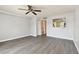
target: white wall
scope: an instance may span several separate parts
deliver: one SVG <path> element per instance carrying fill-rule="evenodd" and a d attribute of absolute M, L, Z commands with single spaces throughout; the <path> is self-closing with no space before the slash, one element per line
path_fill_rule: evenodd
<path fill-rule="evenodd" d="M 36 36 L 38 33 L 40 35 L 42 33 L 39 33 L 42 31 L 38 30 L 39 28 L 37 23 L 41 23 L 36 20 L 41 19 L 35 16 L 31 18 L 27 17 L 26 18 L 14 16 L 6 14 L 4 14 L 0 13 L 0 41 L 9 39 L 14 38 L 25 36 L 30 36 L 28 35 Z M 74 18 L 73 17 L 73 13 L 71 12 L 72 13 L 67 13 L 58 15 L 56 16 L 52 16 L 46 19 L 47 21 L 47 35 L 50 36 L 59 38 L 70 39 L 72 40 L 73 38 L 73 22 Z M 52 23 L 52 19 L 56 18 L 60 18 L 61 17 L 66 17 L 67 19 L 67 27 L 66 28 L 62 28 L 56 29 L 58 28 L 53 28 Z M 36 32 L 39 31 L 40 31 L 40 32 Z"/>
<path fill-rule="evenodd" d="M 41 21 L 40 17 L 37 21 L 37 35 L 41 35 L 41 23 L 40 19 Z"/>
<path fill-rule="evenodd" d="M 75 23 L 74 30 L 74 42 L 77 48 L 77 49 L 79 53 L 79 6 L 75 11 L 75 16 L 74 25 Z"/>
<path fill-rule="evenodd" d="M 74 23 L 73 25 L 74 17 L 74 12 L 70 12 L 62 14 L 61 14 L 53 16 L 53 15 L 49 17 L 47 17 L 46 21 L 47 19 L 47 36 L 55 37 L 60 38 L 68 39 L 73 40 L 73 27 Z M 63 18 L 66 17 L 66 24 L 67 24 L 65 28 L 54 28 L 52 24 L 52 19 L 59 18 Z M 37 27 L 38 33 L 37 31 L 38 35 L 41 35 L 41 31 L 40 27 L 41 29 L 40 25 L 40 21 L 41 19 L 38 20 L 38 26 L 37 24 L 38 28 Z"/>
<path fill-rule="evenodd" d="M 60 38 L 68 39 L 73 40 L 73 26 L 74 14 L 73 12 L 69 12 L 71 13 L 66 13 L 54 16 L 48 18 L 50 19 L 47 19 L 47 35 L 50 36 Z M 66 27 L 64 28 L 54 28 L 52 24 L 52 19 L 59 18 L 63 18 L 66 17 Z"/>
<path fill-rule="evenodd" d="M 29 25 L 30 21 L 29 23 L 30 18 L 26 18 L 14 16 L 2 13 L 0 13 L 0 41 L 6 41 L 8 39 L 17 38 L 25 36 L 28 36 L 29 34 Z"/>
<path fill-rule="evenodd" d="M 31 18 L 33 19 L 30 20 L 30 26 L 29 24 L 30 31 L 30 35 L 33 36 L 37 36 L 37 24 L 36 20 L 37 22 L 37 17 L 35 16 Z"/>
<path fill-rule="evenodd" d="M 68 39 L 73 40 L 73 24 L 74 16 L 74 12 L 68 12 L 70 13 L 59 14 L 59 15 L 47 17 L 46 21 L 47 19 L 47 36 L 55 37 L 60 38 Z M 66 17 L 66 24 L 67 24 L 65 28 L 54 28 L 52 24 L 52 19 L 58 18 L 62 18 L 63 16 L 63 18 Z M 39 32 L 41 32 L 40 27 L 40 18 L 38 21 L 38 30 L 37 28 L 38 32 L 38 35 L 42 34 Z"/>

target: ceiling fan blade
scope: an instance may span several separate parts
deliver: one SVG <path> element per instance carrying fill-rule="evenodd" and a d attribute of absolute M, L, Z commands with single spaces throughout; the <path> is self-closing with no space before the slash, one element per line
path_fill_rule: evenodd
<path fill-rule="evenodd" d="M 28 5 L 26 6 L 28 6 L 28 10 L 31 10 L 32 6 Z"/>
<path fill-rule="evenodd" d="M 17 8 L 20 10 L 25 10 L 27 9 Z"/>
<path fill-rule="evenodd" d="M 34 12 L 31 12 L 35 15 L 38 15 Z"/>
<path fill-rule="evenodd" d="M 25 13 L 28 14 L 30 12 Z"/>
<path fill-rule="evenodd" d="M 32 10 L 36 12 L 41 12 L 41 10 Z"/>

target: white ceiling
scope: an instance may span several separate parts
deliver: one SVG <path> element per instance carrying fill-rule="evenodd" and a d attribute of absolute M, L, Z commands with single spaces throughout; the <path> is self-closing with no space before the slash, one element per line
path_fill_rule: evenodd
<path fill-rule="evenodd" d="M 43 11 L 41 13 L 37 13 L 38 15 L 36 16 L 46 16 L 53 15 L 57 14 L 64 13 L 72 11 L 74 11 L 74 9 L 78 6 L 74 5 L 32 5 L 34 9 L 39 9 Z M 4 12 L 16 15 L 21 16 L 35 16 L 31 13 L 30 13 L 27 15 L 24 14 L 28 11 L 18 10 L 18 8 L 26 8 L 27 10 L 27 6 L 25 5 L 0 5 L 0 12 Z"/>

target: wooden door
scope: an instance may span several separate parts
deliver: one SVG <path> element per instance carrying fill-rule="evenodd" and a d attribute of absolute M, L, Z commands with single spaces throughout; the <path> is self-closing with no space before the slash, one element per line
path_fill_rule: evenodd
<path fill-rule="evenodd" d="M 41 20 L 41 35 L 45 35 L 46 37 L 46 20 Z"/>

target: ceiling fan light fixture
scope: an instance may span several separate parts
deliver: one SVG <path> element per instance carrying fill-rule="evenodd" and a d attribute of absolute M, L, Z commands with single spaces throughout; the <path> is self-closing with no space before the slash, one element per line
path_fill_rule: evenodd
<path fill-rule="evenodd" d="M 35 15 L 37 15 L 36 11 L 37 12 L 41 12 L 41 10 L 35 10 L 31 7 L 33 6 L 27 5 L 28 9 L 29 10 L 25 9 L 19 8 L 19 10 L 24 10 L 28 11 L 26 14 L 26 15 L 31 12 Z"/>

